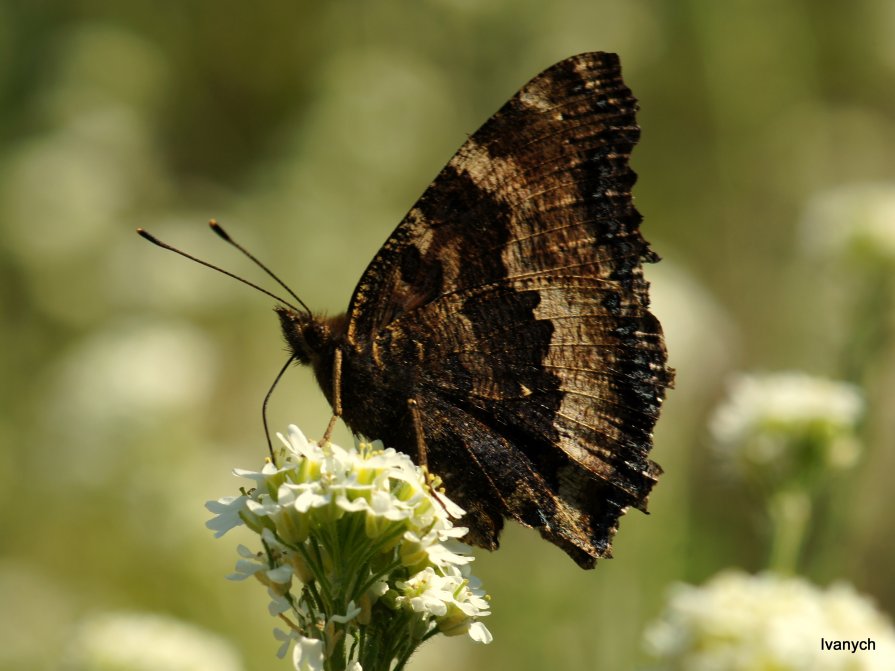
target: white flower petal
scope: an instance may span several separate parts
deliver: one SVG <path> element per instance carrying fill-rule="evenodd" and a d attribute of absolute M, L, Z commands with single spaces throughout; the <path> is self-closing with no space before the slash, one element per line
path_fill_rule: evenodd
<path fill-rule="evenodd" d="M 293 424 L 290 424 L 287 429 L 289 438 L 288 444 L 297 451 L 303 454 L 310 450 L 310 443 L 300 428 Z"/>
<path fill-rule="evenodd" d="M 454 502 L 443 493 L 438 491 L 433 491 L 433 495 L 442 506 L 448 515 L 456 519 L 463 517 L 467 513 L 464 509 Z"/>
<path fill-rule="evenodd" d="M 482 622 L 474 622 L 469 626 L 468 635 L 473 641 L 484 644 L 488 644 L 492 642 L 493 638 L 492 634 Z"/>
<path fill-rule="evenodd" d="M 293 573 L 291 566 L 287 564 L 284 564 L 272 569 L 267 570 L 267 576 L 270 580 L 272 582 L 280 584 L 287 584 L 291 581 Z"/>
<path fill-rule="evenodd" d="M 244 524 L 239 514 L 244 509 L 249 497 L 244 495 L 233 497 L 226 497 L 213 501 L 206 502 L 205 507 L 216 516 L 206 522 L 206 527 L 215 532 L 215 537 L 220 538 L 228 531 Z"/>
<path fill-rule="evenodd" d="M 324 644 L 323 640 L 304 637 L 299 637 L 296 642 L 293 651 L 293 663 L 295 671 L 324 671 L 324 655 L 323 657 Z"/>
<path fill-rule="evenodd" d="M 278 628 L 274 628 L 273 631 L 274 638 L 282 643 L 276 654 L 277 657 L 281 659 L 285 658 L 285 656 L 296 637 L 294 632 L 288 632 L 281 630 Z"/>
<path fill-rule="evenodd" d="M 335 622 L 344 624 L 356 618 L 361 612 L 361 608 L 356 606 L 355 602 L 353 600 L 348 603 L 346 615 L 335 615 L 330 619 Z"/>

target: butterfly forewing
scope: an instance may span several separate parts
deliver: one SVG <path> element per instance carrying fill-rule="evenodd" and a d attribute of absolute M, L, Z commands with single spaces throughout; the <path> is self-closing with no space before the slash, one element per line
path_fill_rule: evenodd
<path fill-rule="evenodd" d="M 641 262 L 657 260 L 638 230 L 640 219 L 629 192 L 636 178 L 627 161 L 640 133 L 635 120 L 636 102 L 621 78 L 617 56 L 595 52 L 564 60 L 534 78 L 468 140 L 420 198 L 365 271 L 349 305 L 342 378 L 344 417 L 353 430 L 377 437 L 415 456 L 423 445 L 430 468 L 444 479 L 448 493 L 469 510 L 470 541 L 495 548 L 504 516 L 536 528 L 585 567 L 607 554 L 620 515 L 631 505 L 642 509 L 660 469 L 646 457 L 665 388 L 671 383 L 660 326 L 648 310 L 647 284 L 642 277 Z M 370 414 L 371 394 L 392 409 Z M 417 404 L 416 415 L 406 410 L 408 399 Z"/>

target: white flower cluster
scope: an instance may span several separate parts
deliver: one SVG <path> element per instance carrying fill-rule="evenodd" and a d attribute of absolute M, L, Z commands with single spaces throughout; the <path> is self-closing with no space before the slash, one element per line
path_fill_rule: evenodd
<path fill-rule="evenodd" d="M 453 526 L 452 520 L 464 512 L 436 489 L 406 455 L 378 444 L 359 443 L 354 450 L 309 442 L 297 427 L 291 425 L 273 459 L 259 472 L 238 470 L 234 473 L 254 482 L 254 488 L 238 497 L 227 497 L 206 505 L 216 516 L 206 524 L 219 536 L 242 523 L 260 535 L 264 551 L 257 554 L 242 546 L 235 579 L 254 576 L 267 586 L 272 600 L 269 611 L 276 615 L 291 613 L 295 620 L 291 632 L 277 634 L 284 643 L 281 655 L 293 644 L 293 661 L 296 669 L 324 668 L 324 660 L 338 653 L 347 633 L 359 644 L 353 647 L 364 666 L 364 644 L 384 630 L 398 631 L 403 640 L 394 659 L 407 657 L 420 642 L 437 631 L 449 635 L 466 633 L 475 641 L 489 643 L 492 635 L 478 619 L 490 614 L 486 595 L 469 572 L 469 549 L 457 540 L 467 529 Z M 383 620 L 402 619 L 404 630 L 382 625 Z M 304 585 L 299 595 L 293 594 L 293 577 Z"/>
<path fill-rule="evenodd" d="M 171 671 L 241 671 L 243 666 L 235 650 L 226 640 L 191 624 L 161 615 L 137 612 L 107 612 L 87 617 L 80 624 L 73 638 L 61 656 L 61 668 L 67 671 L 157 671 L 162 668 Z"/>
<path fill-rule="evenodd" d="M 809 467 L 828 469 L 846 468 L 854 463 L 860 451 L 855 429 L 864 409 L 863 398 L 858 388 L 850 384 L 823 379 L 798 372 L 783 372 L 770 374 L 745 374 L 737 376 L 730 385 L 727 400 L 719 406 L 710 422 L 710 429 L 720 455 L 738 468 L 743 475 L 767 477 L 770 471 L 786 477 L 802 472 Z"/>
<path fill-rule="evenodd" d="M 863 263 L 872 260 L 895 261 L 895 183 L 859 183 L 844 186 L 819 194 L 810 201 L 801 225 L 805 249 L 811 254 L 829 256 L 850 256 Z"/>
<path fill-rule="evenodd" d="M 849 585 L 839 584 L 823 590 L 800 578 L 789 578 L 771 574 L 752 575 L 732 571 L 717 575 L 702 587 L 679 585 L 674 588 L 665 611 L 645 632 L 645 646 L 655 662 L 654 671 L 689 671 L 698 670 L 751 671 L 762 669 L 781 671 L 883 671 L 895 668 L 895 632 L 889 619 Z M 848 649 L 847 641 L 858 642 L 873 641 L 875 649 Z"/>

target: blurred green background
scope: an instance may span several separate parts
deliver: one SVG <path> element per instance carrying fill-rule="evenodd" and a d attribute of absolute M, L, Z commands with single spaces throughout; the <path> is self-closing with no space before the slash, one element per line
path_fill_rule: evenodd
<path fill-rule="evenodd" d="M 609 1 L 414 0 L 379 2 L 0 0 L 0 264 L 3 319 L 0 436 L 0 669 L 53 669 L 79 621 L 93 612 L 125 609 L 168 614 L 221 634 L 237 646 L 248 670 L 281 668 L 261 587 L 224 581 L 236 558 L 234 536 L 216 542 L 205 528 L 204 501 L 236 492 L 232 467 L 257 468 L 266 453 L 260 425 L 260 400 L 286 356 L 270 299 L 145 243 L 133 233 L 138 225 L 189 251 L 263 284 L 261 274 L 206 230 L 211 216 L 272 267 L 316 310 L 342 312 L 366 263 L 455 149 L 526 80 L 559 59 L 587 50 L 616 51 L 622 56 L 625 78 L 641 103 L 642 140 L 633 157 L 644 233 L 665 261 L 648 271 L 678 377 L 657 430 L 654 458 L 667 470 L 651 498 L 651 514 L 623 517 L 614 558 L 585 573 L 534 533 L 512 526 L 499 553 L 479 555 L 476 571 L 493 597 L 492 646 L 452 638 L 435 642 L 411 664 L 415 669 L 626 669 L 642 664 L 640 636 L 674 580 L 699 582 L 727 565 L 760 571 L 766 558 L 766 530 L 753 502 L 712 460 L 705 425 L 729 371 L 794 368 L 859 381 L 868 392 L 867 451 L 858 469 L 831 491 L 810 540 L 806 572 L 817 582 L 846 579 L 895 612 L 895 520 L 891 514 L 892 416 L 895 358 L 887 339 L 857 373 L 843 362 L 861 281 L 853 268 L 812 257 L 810 212 L 830 193 L 869 182 L 895 189 L 895 6 L 889 0 Z M 294 421 L 311 435 L 322 432 L 330 413 L 309 372 L 293 371 L 274 395 L 269 415 L 276 430 Z M 892 304 L 884 301 L 875 311 L 880 325 L 891 319 Z"/>

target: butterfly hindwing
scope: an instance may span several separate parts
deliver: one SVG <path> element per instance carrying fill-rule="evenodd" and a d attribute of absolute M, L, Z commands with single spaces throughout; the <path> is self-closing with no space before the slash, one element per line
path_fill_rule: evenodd
<path fill-rule="evenodd" d="M 663 386 L 667 381 L 660 328 L 653 317 L 637 305 L 609 310 L 605 306 L 620 303 L 620 288 L 602 279 L 538 276 L 446 295 L 401 317 L 375 336 L 377 356 L 386 370 L 418 357 L 415 398 L 420 402 L 421 427 L 431 469 L 443 477 L 452 496 L 468 507 L 484 491 L 495 505 L 465 519 L 481 545 L 496 546 L 497 513 L 534 527 L 586 566 L 607 553 L 618 517 L 628 505 L 645 509 L 646 498 L 660 471 L 648 458 L 650 432 L 658 414 Z M 409 416 L 404 421 L 408 442 L 415 429 Z"/>

